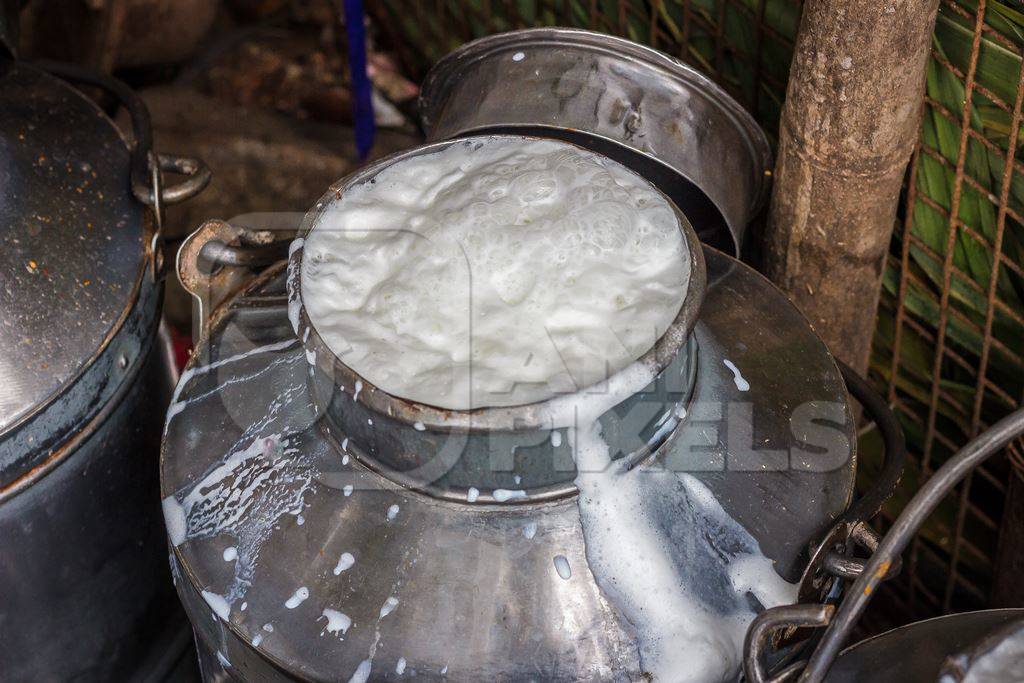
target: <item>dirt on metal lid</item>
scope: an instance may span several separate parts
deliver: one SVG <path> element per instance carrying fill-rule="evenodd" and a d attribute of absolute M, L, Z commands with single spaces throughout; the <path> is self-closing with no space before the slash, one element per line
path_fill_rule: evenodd
<path fill-rule="evenodd" d="M 131 196 L 129 176 L 129 149 L 115 126 L 97 106 L 72 87 L 33 68 L 14 63 L 0 75 L 0 271 L 0 348 L 0 433 L 6 432 L 65 388 L 98 353 L 136 297 L 144 262 L 144 207 Z"/>

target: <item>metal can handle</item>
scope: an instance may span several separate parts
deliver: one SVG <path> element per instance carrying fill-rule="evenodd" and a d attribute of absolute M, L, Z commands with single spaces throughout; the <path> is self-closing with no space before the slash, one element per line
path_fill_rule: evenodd
<path fill-rule="evenodd" d="M 160 172 L 169 172 L 186 176 L 185 180 L 173 185 L 163 185 L 159 195 L 159 202 L 165 205 L 180 203 L 197 195 L 208 185 L 212 177 L 211 171 L 201 159 L 159 153 L 155 154 L 157 166 Z M 134 196 L 141 202 L 150 206 L 156 206 L 157 200 L 152 183 L 138 181 L 133 174 L 132 189 Z"/>
<path fill-rule="evenodd" d="M 151 153 L 153 145 L 151 119 L 146 105 L 134 90 L 118 79 L 78 65 L 52 61 L 38 61 L 34 65 L 66 81 L 98 87 L 114 96 L 127 111 L 132 123 L 134 142 L 131 152 L 131 183 L 133 195 L 141 202 L 149 206 L 174 204 L 189 199 L 203 190 L 209 183 L 212 175 L 208 167 L 200 159 Z M 155 194 L 152 182 L 153 163 L 160 171 L 174 172 L 188 177 L 177 185 L 164 186 L 158 199 Z"/>
<path fill-rule="evenodd" d="M 853 556 L 852 550 L 858 547 L 872 554 L 878 548 L 879 538 L 867 522 L 878 513 L 882 505 L 893 493 L 900 480 L 906 458 L 905 439 L 897 419 L 881 396 L 855 371 L 841 362 L 837 362 L 849 392 L 860 404 L 875 423 L 883 438 L 884 446 L 884 460 L 879 474 L 867 492 L 846 511 L 811 550 L 809 562 L 800 583 L 799 604 L 771 608 L 759 614 L 749 628 L 745 644 L 744 665 L 747 679 L 753 683 L 779 683 L 793 679 L 801 672 L 803 662 L 785 667 L 770 677 L 766 669 L 765 660 L 776 634 L 801 628 L 827 626 L 830 622 L 835 607 L 820 602 L 836 581 L 856 579 L 865 571 L 868 561 Z M 884 579 L 890 579 L 900 572 L 900 564 L 895 562 L 885 572 Z"/>
<path fill-rule="evenodd" d="M 793 662 L 772 676 L 768 675 L 765 659 L 775 637 L 782 631 L 803 627 L 808 628 L 827 626 L 834 612 L 834 606 L 817 604 L 800 604 L 775 607 L 762 612 L 751 622 L 745 637 L 743 667 L 747 683 L 782 683 L 793 679 L 802 669 L 803 662 Z"/>
<path fill-rule="evenodd" d="M 180 284 L 193 296 L 193 336 L 195 342 L 208 334 L 212 316 L 217 307 L 253 277 L 253 273 L 286 257 L 290 240 L 273 240 L 271 231 L 252 230 L 219 220 L 208 220 L 186 238 L 178 251 L 176 268 Z"/>
<path fill-rule="evenodd" d="M 872 553 L 877 546 L 877 536 L 867 524 L 880 510 L 882 505 L 894 492 L 900 480 L 906 459 L 905 436 L 895 416 L 883 398 L 855 371 L 840 361 L 836 361 L 849 392 L 861 405 L 867 414 L 875 423 L 884 443 L 884 459 L 879 473 L 866 493 L 843 514 L 811 549 L 810 559 L 801 581 L 800 596 L 801 601 L 817 601 L 821 596 L 816 594 L 834 577 L 848 579 L 857 577 L 867 561 L 852 557 L 850 552 L 855 546 Z M 891 569 L 886 578 L 893 578 L 901 568 L 897 565 Z"/>
<path fill-rule="evenodd" d="M 161 281 L 165 273 L 163 254 L 163 210 L 165 205 L 181 202 L 199 194 L 209 183 L 213 174 L 200 159 L 154 153 L 151 121 L 148 109 L 140 97 L 122 81 L 82 66 L 60 62 L 39 61 L 36 66 L 66 81 L 98 87 L 114 96 L 130 115 L 133 131 L 133 145 L 131 149 L 131 190 L 134 197 L 143 204 L 152 207 L 155 218 L 155 228 L 149 238 L 150 275 L 155 283 Z M 163 183 L 164 171 L 185 175 L 186 179 L 175 185 L 168 186 Z"/>
<path fill-rule="evenodd" d="M 904 434 L 896 417 L 886 402 L 863 377 L 843 362 L 836 360 L 849 392 L 861 405 L 874 422 L 884 441 L 884 461 L 881 469 L 868 491 L 848 509 L 839 521 L 852 525 L 862 524 L 876 515 L 885 501 L 893 495 L 901 478 L 906 459 L 906 447 Z"/>
<path fill-rule="evenodd" d="M 842 554 L 834 549 L 829 551 L 824 555 L 823 566 L 830 575 L 849 580 L 856 580 L 863 572 L 867 564 L 867 560 Z M 857 524 L 849 534 L 849 539 L 854 545 L 872 553 L 876 550 L 880 541 L 879 534 L 866 524 Z M 898 557 L 884 576 L 884 580 L 890 580 L 898 575 L 902 569 L 902 559 Z"/>

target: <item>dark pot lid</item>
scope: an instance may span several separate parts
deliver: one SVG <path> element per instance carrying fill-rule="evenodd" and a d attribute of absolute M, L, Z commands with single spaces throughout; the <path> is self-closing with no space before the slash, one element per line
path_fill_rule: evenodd
<path fill-rule="evenodd" d="M 144 207 L 131 196 L 128 146 L 110 119 L 91 101 L 69 85 L 34 68 L 14 62 L 0 64 L 0 349 L 0 436 L 11 431 L 61 394 L 104 348 L 137 297 L 144 264 Z"/>

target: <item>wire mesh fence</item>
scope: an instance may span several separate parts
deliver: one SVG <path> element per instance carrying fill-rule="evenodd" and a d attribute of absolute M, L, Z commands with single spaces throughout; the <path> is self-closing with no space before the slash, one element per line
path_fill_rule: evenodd
<path fill-rule="evenodd" d="M 1001 3 L 942 0 L 928 70 L 920 139 L 911 163 L 901 225 L 895 235 L 885 275 L 883 297 L 875 340 L 872 370 L 886 386 L 890 402 L 899 413 L 912 447 L 912 464 L 899 499 L 887 510 L 890 517 L 909 494 L 962 444 L 1021 403 L 1024 393 L 1024 180 L 1018 154 L 1024 74 L 1021 69 L 1024 15 Z M 1003 458 L 976 470 L 940 507 L 909 549 L 906 575 L 888 591 L 890 601 L 915 618 L 985 606 L 990 600 L 1011 465 Z"/>
<path fill-rule="evenodd" d="M 1024 169 L 1019 157 L 1024 89 L 1024 12 L 997 0 L 941 0 L 928 71 L 920 137 L 908 173 L 901 209 L 886 268 L 871 365 L 872 376 L 898 414 L 908 436 L 910 463 L 900 490 L 883 512 L 882 529 L 926 478 L 970 438 L 1024 401 Z M 754 113 L 774 142 L 802 5 L 795 0 L 438 0 L 434 2 L 383 1 L 372 5 L 377 27 L 410 74 L 419 77 L 442 55 L 474 37 L 518 28 L 552 25 L 580 27 L 615 34 L 656 47 L 708 73 Z M 905 570 L 873 612 L 869 630 L 947 612 L 983 607 L 989 603 L 997 569 L 995 559 L 1013 553 L 999 545 L 1013 464 L 1003 457 L 976 471 L 939 508 L 908 550 Z M 866 484 L 877 465 L 877 437 L 869 431 L 862 439 L 860 474 Z"/>
<path fill-rule="evenodd" d="M 371 8 L 390 49 L 395 50 L 408 73 L 421 79 L 430 65 L 451 50 L 472 39 L 497 32 L 539 26 L 567 26 L 604 32 L 647 44 L 690 63 L 715 79 L 753 112 L 772 135 L 777 128 L 801 6 L 797 0 L 457 0 L 421 1 L 383 0 Z"/>

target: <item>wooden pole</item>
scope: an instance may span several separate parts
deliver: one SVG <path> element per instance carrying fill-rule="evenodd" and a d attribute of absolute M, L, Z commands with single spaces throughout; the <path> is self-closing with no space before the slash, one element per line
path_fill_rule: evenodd
<path fill-rule="evenodd" d="M 766 236 L 764 272 L 792 298 L 836 356 L 862 372 L 866 372 L 885 255 L 889 246 L 904 172 L 918 135 L 926 67 L 939 0 L 808 0 L 804 6 L 781 123 L 774 187 Z"/>

